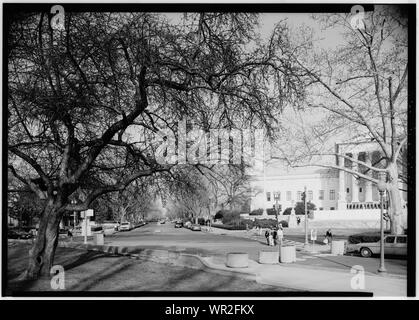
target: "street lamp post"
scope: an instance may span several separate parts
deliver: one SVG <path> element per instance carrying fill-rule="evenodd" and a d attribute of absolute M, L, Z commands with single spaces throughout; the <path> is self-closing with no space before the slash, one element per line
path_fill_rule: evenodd
<path fill-rule="evenodd" d="M 308 220 L 307 209 L 307 205 L 306 196 L 307 188 L 305 185 L 304 190 L 304 205 L 305 223 L 305 244 L 308 245 Z"/>
<path fill-rule="evenodd" d="M 274 193 L 275 207 L 275 215 L 277 224 L 277 228 L 279 228 L 278 213 L 279 215 L 279 196 L 277 192 Z"/>
<path fill-rule="evenodd" d="M 380 239 L 381 237 L 380 244 L 380 265 L 378 271 L 378 272 L 383 273 L 387 271 L 385 267 L 385 256 L 384 235 L 384 218 L 383 197 L 384 193 L 386 190 L 386 173 L 384 173 L 380 172 L 377 187 L 379 191 L 380 199 Z"/>

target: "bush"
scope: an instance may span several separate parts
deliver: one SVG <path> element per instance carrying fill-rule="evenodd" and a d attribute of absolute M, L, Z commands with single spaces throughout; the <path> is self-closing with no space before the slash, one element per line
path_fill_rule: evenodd
<path fill-rule="evenodd" d="M 223 214 L 224 210 L 221 210 L 217 212 L 214 217 L 215 220 L 221 219 L 223 218 Z"/>
<path fill-rule="evenodd" d="M 237 220 L 240 220 L 240 212 L 238 211 L 225 211 L 223 214 L 222 220 L 223 224 L 231 224 L 229 223 Z"/>
<path fill-rule="evenodd" d="M 263 213 L 263 209 L 261 208 L 257 209 L 256 209 L 250 212 L 249 215 L 262 215 Z"/>
<path fill-rule="evenodd" d="M 205 225 L 205 221 L 206 222 L 204 218 L 198 218 L 198 224 L 201 225 Z"/>
<path fill-rule="evenodd" d="M 223 229 L 230 230 L 245 230 L 246 228 L 245 226 L 241 225 L 227 225 L 217 224 L 213 224 L 212 227 Z"/>
<path fill-rule="evenodd" d="M 235 220 L 231 220 L 228 224 L 222 224 L 224 225 L 218 224 L 213 224 L 214 227 L 229 230 L 246 230 L 246 224 L 249 229 L 254 228 L 252 227 L 256 224 L 251 220 L 245 219 L 246 220 L 237 219 L 233 219 Z"/>
<path fill-rule="evenodd" d="M 297 202 L 296 206 L 295 207 L 295 214 L 298 215 L 303 215 L 305 214 L 304 209 L 304 202 Z M 316 208 L 315 204 L 311 202 L 308 202 L 307 205 L 307 210 L 315 210 Z M 289 207 L 284 210 L 283 215 L 290 215 L 291 213 L 292 208 L 290 207 Z"/>
<path fill-rule="evenodd" d="M 282 225 L 282 227 L 287 228 L 288 226 L 288 222 L 284 220 L 283 220 L 278 223 Z"/>
<path fill-rule="evenodd" d="M 268 208 L 267 210 L 267 214 L 270 215 L 276 215 L 276 210 L 273 208 Z"/>
<path fill-rule="evenodd" d="M 254 221 L 254 226 L 264 228 L 272 228 L 277 226 L 277 224 L 276 220 L 268 219 L 258 219 Z"/>

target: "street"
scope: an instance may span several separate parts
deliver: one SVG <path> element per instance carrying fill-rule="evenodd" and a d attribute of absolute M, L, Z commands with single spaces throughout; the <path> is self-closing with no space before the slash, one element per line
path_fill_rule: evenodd
<path fill-rule="evenodd" d="M 250 259 L 257 261 L 259 251 L 264 250 L 274 250 L 274 248 L 267 246 L 263 237 L 251 237 L 247 238 L 243 237 L 227 235 L 228 231 L 223 234 L 224 230 L 217 229 L 218 234 L 201 231 L 194 231 L 184 228 L 175 228 L 173 223 L 167 223 L 160 226 L 153 222 L 142 227 L 130 231 L 117 233 L 111 236 L 106 236 L 105 241 L 105 245 L 123 246 L 172 250 L 204 256 L 213 256 L 224 257 L 229 252 L 244 252 L 248 253 Z M 314 254 L 297 251 L 297 262 L 294 264 L 303 267 L 319 267 L 350 270 L 353 266 L 358 265 L 362 266 L 366 272 L 376 273 L 379 265 L 379 257 L 364 258 L 359 256 L 346 255 L 342 256 L 332 256 L 328 254 Z M 386 267 L 389 274 L 406 275 L 406 268 L 407 262 L 405 258 L 392 257 L 386 259 Z M 297 246 L 304 242 L 304 235 L 287 235 L 285 232 L 285 241 L 288 242 L 298 241 Z M 338 238 L 345 238 L 341 236 Z"/>

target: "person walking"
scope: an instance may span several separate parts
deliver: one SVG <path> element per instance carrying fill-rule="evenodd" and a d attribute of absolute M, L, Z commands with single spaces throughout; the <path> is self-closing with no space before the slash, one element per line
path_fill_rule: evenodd
<path fill-rule="evenodd" d="M 277 230 L 275 228 L 272 233 L 273 236 L 274 246 L 278 245 L 277 244 L 278 236 Z"/>
<path fill-rule="evenodd" d="M 273 232 L 272 229 L 269 233 L 268 239 L 269 243 L 269 246 L 274 246 Z"/>
<path fill-rule="evenodd" d="M 269 239 L 270 231 L 268 228 L 265 232 L 265 236 L 267 243 L 267 245 L 270 245 Z"/>
<path fill-rule="evenodd" d="M 326 231 L 326 236 L 325 236 L 327 240 L 327 243 L 325 244 L 330 243 L 331 243 L 333 235 L 332 236 L 332 232 L 330 228 Z"/>
<path fill-rule="evenodd" d="M 70 239 L 70 241 L 73 241 L 73 235 L 71 231 L 70 232 L 70 228 L 69 230 L 68 228 L 67 235 Z"/>

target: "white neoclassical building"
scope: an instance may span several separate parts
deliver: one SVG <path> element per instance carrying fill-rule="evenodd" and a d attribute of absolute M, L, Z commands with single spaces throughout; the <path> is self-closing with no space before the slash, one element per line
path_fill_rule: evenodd
<path fill-rule="evenodd" d="M 307 200 L 315 204 L 318 211 L 340 210 L 340 212 L 348 210 L 370 210 L 379 208 L 379 194 L 376 186 L 365 179 L 356 177 L 350 173 L 338 169 L 313 166 L 309 167 L 298 167 L 290 168 L 280 161 L 272 162 L 267 161 L 263 171 L 253 174 L 251 185 L 253 192 L 253 196 L 251 200 L 250 210 L 274 208 L 276 196 L 283 212 L 287 207 L 292 207 L 300 200 L 305 187 L 307 191 Z M 375 142 L 368 142 L 336 144 L 336 152 L 372 165 L 380 159 L 379 147 Z M 332 165 L 342 166 L 365 172 L 366 168 L 361 165 L 350 160 L 339 157 L 329 156 L 328 159 L 334 159 Z M 402 198 L 406 201 L 407 196 L 406 192 L 402 192 Z M 376 179 L 378 174 L 367 171 L 367 175 L 373 174 Z"/>

